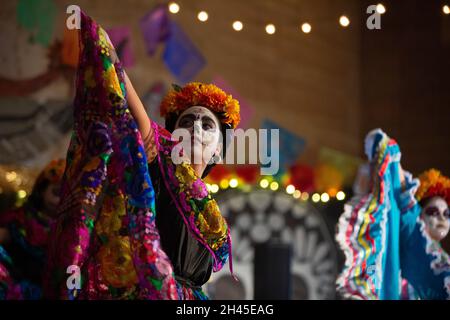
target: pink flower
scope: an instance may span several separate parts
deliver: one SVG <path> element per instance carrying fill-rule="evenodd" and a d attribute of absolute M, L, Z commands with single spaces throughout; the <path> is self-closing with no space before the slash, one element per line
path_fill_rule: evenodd
<path fill-rule="evenodd" d="M 192 187 L 191 193 L 193 198 L 199 200 L 207 196 L 208 194 L 208 192 L 206 186 L 202 180 L 201 179 L 197 179 L 197 180 L 193 182 Z"/>

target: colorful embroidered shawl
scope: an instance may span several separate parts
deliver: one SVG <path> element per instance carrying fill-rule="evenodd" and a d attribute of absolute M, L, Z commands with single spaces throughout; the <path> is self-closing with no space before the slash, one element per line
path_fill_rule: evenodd
<path fill-rule="evenodd" d="M 106 32 L 85 14 L 81 12 L 81 28 L 79 39 L 82 48 L 79 61 L 76 97 L 74 103 L 74 130 L 67 156 L 67 164 L 62 187 L 60 210 L 61 214 L 53 233 L 54 238 L 49 251 L 49 264 L 46 281 L 46 295 L 51 298 L 75 298 L 79 296 L 86 299 L 107 298 L 178 299 L 170 262 L 159 246 L 159 235 L 155 227 L 154 194 L 141 137 L 127 105 L 123 71 L 119 61 L 113 62 L 112 57 L 115 53 L 109 44 Z M 68 288 L 66 281 L 68 277 L 67 270 L 71 265 L 81 270 L 81 288 Z"/>

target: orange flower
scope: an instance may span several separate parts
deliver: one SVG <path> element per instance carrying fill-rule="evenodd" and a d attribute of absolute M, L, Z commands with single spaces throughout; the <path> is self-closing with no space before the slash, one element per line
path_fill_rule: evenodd
<path fill-rule="evenodd" d="M 431 198 L 437 196 L 442 197 L 450 206 L 450 179 L 442 175 L 438 170 L 434 169 L 430 169 L 419 176 L 420 182 L 420 186 L 416 193 L 416 198 L 420 201 L 424 199 Z"/>
<path fill-rule="evenodd" d="M 216 113 L 223 113 L 224 117 L 223 122 L 229 124 L 233 129 L 236 128 L 240 121 L 240 107 L 238 101 L 213 84 L 205 84 L 197 82 L 192 82 L 182 88 L 176 87 L 168 93 L 161 103 L 160 112 L 162 117 L 165 117 L 169 114 L 173 113 L 178 114 L 190 107 L 195 106 L 202 106 L 207 108 Z"/>

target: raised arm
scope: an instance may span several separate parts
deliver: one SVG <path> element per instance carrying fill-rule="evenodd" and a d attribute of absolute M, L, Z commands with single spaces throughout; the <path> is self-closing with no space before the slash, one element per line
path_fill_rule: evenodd
<path fill-rule="evenodd" d="M 142 137 L 144 140 L 149 134 L 151 129 L 151 125 L 147 114 L 144 106 L 141 101 L 132 84 L 126 72 L 124 72 L 125 76 L 125 82 L 127 94 L 127 100 L 129 107 L 131 113 L 137 124 Z"/>
<path fill-rule="evenodd" d="M 123 70 L 126 90 L 127 94 L 127 100 L 129 109 L 133 117 L 137 124 L 142 137 L 144 140 L 150 134 L 151 126 L 148 115 L 145 110 L 145 108 L 141 101 L 128 76 L 125 70 Z M 119 59 L 115 54 L 114 46 L 111 41 L 108 35 L 106 34 L 107 39 L 111 48 L 112 48 L 113 56 L 110 58 L 114 61 Z"/>

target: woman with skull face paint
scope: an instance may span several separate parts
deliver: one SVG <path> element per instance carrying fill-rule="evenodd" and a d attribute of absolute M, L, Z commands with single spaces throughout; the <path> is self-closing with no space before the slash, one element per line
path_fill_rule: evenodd
<path fill-rule="evenodd" d="M 450 271 L 450 258 L 440 245 L 440 243 L 448 234 L 450 227 L 450 215 L 449 211 L 450 197 L 450 179 L 442 175 L 438 170 L 430 169 L 419 176 L 420 185 L 415 195 L 420 207 L 420 219 L 416 220 L 422 234 L 426 235 L 426 251 L 437 257 L 431 262 L 430 268 L 437 274 L 445 270 Z M 402 293 L 402 298 L 410 300 L 421 298 L 416 289 L 405 280 L 403 283 Z M 408 276 L 414 278 L 420 291 L 427 290 L 426 284 L 425 280 L 421 280 L 422 275 L 418 273 L 419 271 L 413 269 L 403 272 Z M 405 264 L 410 264 L 417 263 L 415 255 L 407 255 Z M 450 277 L 445 282 L 447 292 L 450 291 L 449 283 Z M 430 262 L 425 259 L 424 263 Z M 410 248 L 415 244 L 411 243 Z M 425 281 L 425 285 L 421 284 Z"/>
<path fill-rule="evenodd" d="M 56 223 L 51 244 L 45 283 L 45 295 L 49 298 L 82 299 L 207 299 L 201 288 L 213 271 L 219 271 L 227 260 L 231 249 L 230 232 L 227 224 L 201 178 L 206 176 L 221 152 L 225 151 L 219 133 L 228 128 L 235 128 L 239 121 L 239 106 L 237 101 L 215 86 L 197 83 L 191 83 L 182 88 L 176 86 L 161 103 L 161 114 L 166 117 L 166 130 L 160 127 L 148 118 L 144 108 L 120 62 L 106 32 L 94 21 L 82 12 L 80 37 L 81 53 L 77 76 L 77 92 L 74 104 L 74 132 L 67 156 L 67 168 L 62 185 L 60 209 L 61 216 Z M 67 286 L 67 267 L 79 268 L 79 281 Z M 176 129 L 180 129 L 182 138 L 178 138 Z"/>
<path fill-rule="evenodd" d="M 401 154 L 398 144 L 378 128 L 368 134 L 365 141 L 365 150 L 371 166 L 371 186 L 368 194 L 355 196 L 345 206 L 345 210 L 339 220 L 338 231 L 336 238 L 346 256 L 344 268 L 337 280 L 337 289 L 345 299 L 402 299 L 401 277 L 406 279 L 413 288 L 416 296 L 421 299 L 444 299 L 450 297 L 450 259 L 438 242 L 445 234 L 448 223 L 449 184 L 447 178 L 433 179 L 434 183 L 427 183 L 424 176 L 438 176 L 435 171 L 422 176 L 422 185 L 418 192 L 419 180 L 413 178 L 411 174 L 403 170 L 400 165 Z M 438 223 L 426 223 L 428 216 L 437 216 L 437 211 L 441 217 Z"/>
<path fill-rule="evenodd" d="M 161 114 L 166 120 L 165 130 L 152 122 L 148 138 L 144 141 L 147 151 L 150 172 L 156 195 L 156 225 L 161 236 L 162 247 L 171 260 L 177 282 L 189 290 L 186 298 L 191 298 L 190 290 L 196 298 L 206 298 L 201 290 L 201 286 L 207 282 L 212 272 L 220 270 L 228 258 L 231 248 L 231 241 L 227 224 L 221 214 L 216 202 L 211 196 L 202 180 L 225 153 L 224 141 L 230 141 L 227 129 L 235 128 L 239 120 L 239 107 L 238 102 L 214 85 L 198 83 L 190 83 L 182 88 L 175 86 L 161 102 Z M 135 104 L 130 104 L 131 108 L 136 108 Z"/>
<path fill-rule="evenodd" d="M 56 207 L 59 201 L 59 189 L 64 170 L 65 160 L 54 160 L 47 165 L 39 175 L 28 198 L 22 207 L 0 214 L 0 299 L 39 299 L 41 295 L 42 279 L 46 255 L 45 251 L 47 246 L 50 227 L 56 217 Z"/>
<path fill-rule="evenodd" d="M 442 241 L 448 234 L 450 227 L 450 214 L 449 210 L 450 196 L 450 179 L 442 175 L 438 170 L 430 169 L 419 176 L 420 186 L 416 193 L 416 197 L 422 207 L 421 218 L 425 224 L 425 229 L 432 240 L 438 242 Z"/>

